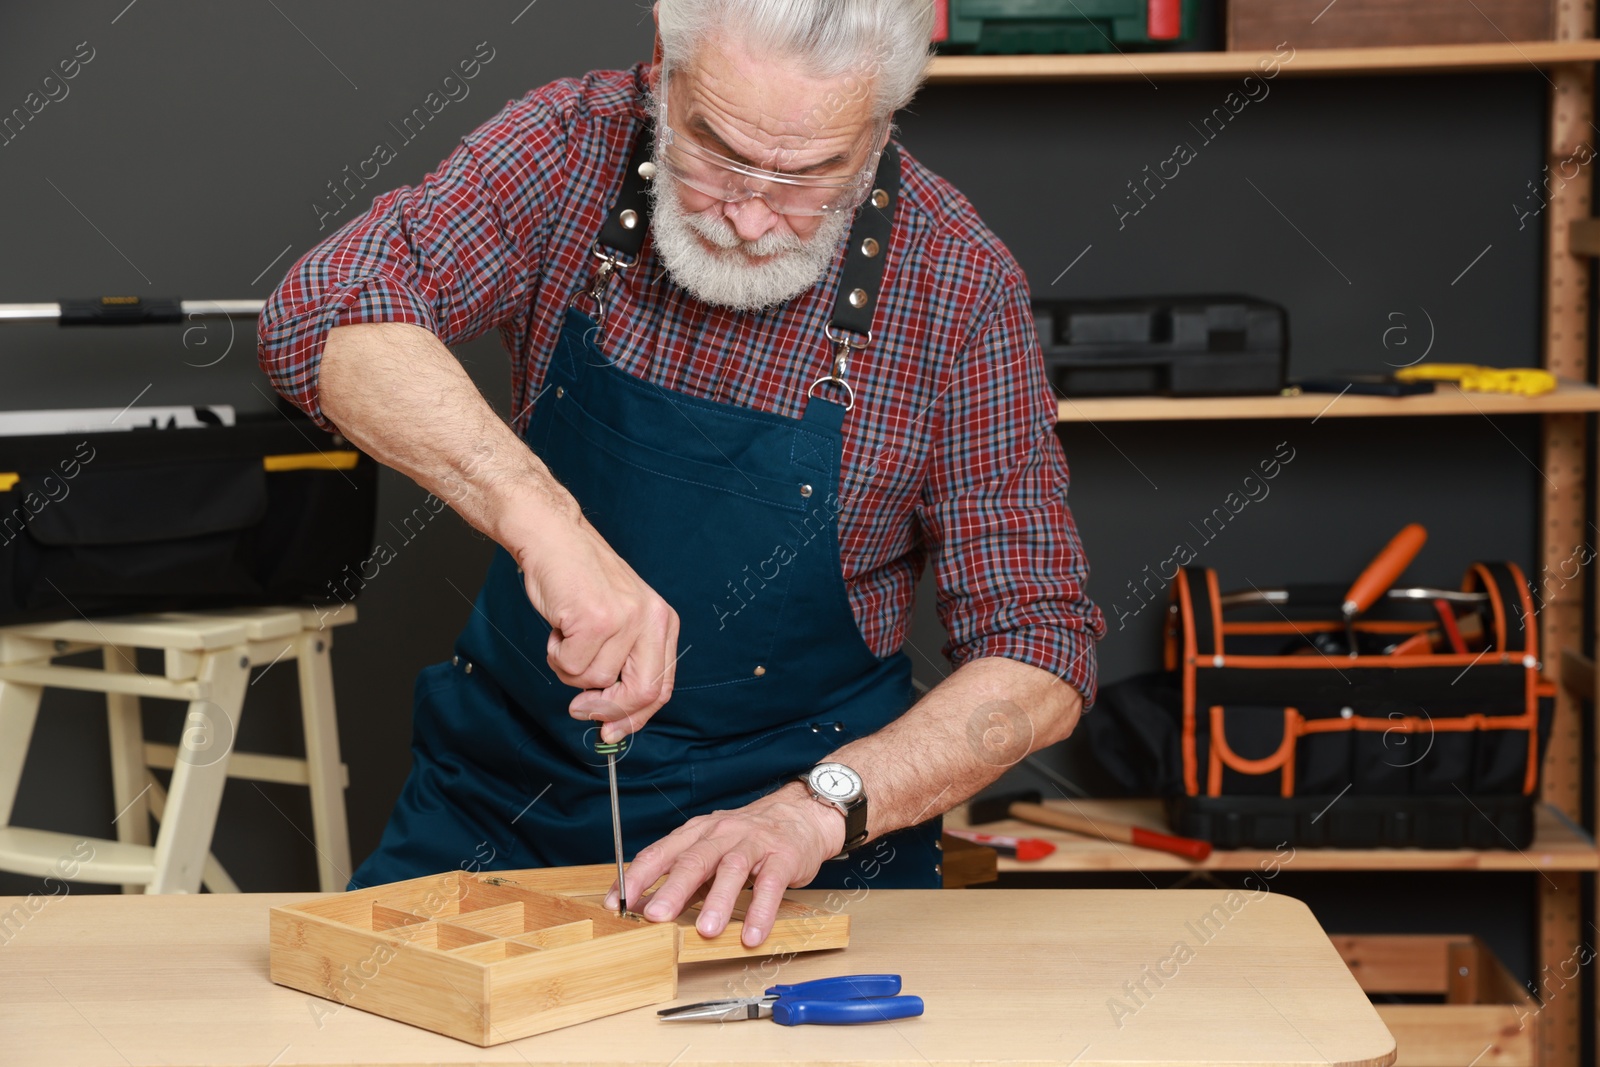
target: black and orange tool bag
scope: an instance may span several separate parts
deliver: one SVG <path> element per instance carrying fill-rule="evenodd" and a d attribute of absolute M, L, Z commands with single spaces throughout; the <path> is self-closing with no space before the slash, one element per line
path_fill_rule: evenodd
<path fill-rule="evenodd" d="M 0 431 L 0 625 L 124 613 L 269 604 L 348 602 L 376 574 L 372 551 L 378 479 L 377 463 L 283 402 L 276 410 L 221 418 L 213 408 L 189 408 L 191 426 L 176 428 L 131 404 L 123 413 L 67 412 L 79 422 L 75 431 L 22 432 L 31 421 L 48 421 L 62 413 L 2 412 Z M 60 305 L 0 305 L 4 321 L 57 318 L 63 326 L 171 323 L 228 315 L 254 318 L 261 304 L 127 300 L 65 302 Z"/>
<path fill-rule="evenodd" d="M 1110 686 L 1087 719 L 1097 758 L 1132 791 L 1164 794 L 1174 832 L 1211 841 L 1219 847 L 1338 847 L 1523 848 L 1532 841 L 1541 760 L 1553 709 L 1553 685 L 1542 678 L 1534 596 L 1522 571 L 1512 562 L 1479 562 L 1469 566 L 1460 590 L 1391 588 L 1426 538 L 1420 525 L 1405 528 L 1351 587 L 1307 586 L 1225 593 L 1212 569 L 1187 567 L 1175 576 L 1165 635 L 1165 671 Z"/>

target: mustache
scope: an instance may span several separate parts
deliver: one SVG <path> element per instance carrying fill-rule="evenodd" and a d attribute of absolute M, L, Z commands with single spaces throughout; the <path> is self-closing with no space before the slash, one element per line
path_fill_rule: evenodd
<path fill-rule="evenodd" d="M 752 242 L 740 239 L 727 220 L 710 218 L 704 215 L 684 212 L 682 216 L 685 223 L 698 234 L 720 249 L 731 251 L 737 249 L 756 257 L 799 251 L 805 247 L 805 242 L 793 233 L 770 232 Z"/>

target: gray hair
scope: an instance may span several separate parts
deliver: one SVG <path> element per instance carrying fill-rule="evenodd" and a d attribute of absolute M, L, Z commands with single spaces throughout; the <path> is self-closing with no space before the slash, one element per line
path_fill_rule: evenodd
<path fill-rule="evenodd" d="M 873 120 L 882 124 L 910 101 L 925 76 L 934 19 L 933 0 L 657 0 L 657 14 L 666 74 L 692 61 L 700 45 L 718 33 L 738 33 L 749 43 L 799 60 L 812 78 L 837 78 L 854 75 L 871 79 L 875 95 Z"/>

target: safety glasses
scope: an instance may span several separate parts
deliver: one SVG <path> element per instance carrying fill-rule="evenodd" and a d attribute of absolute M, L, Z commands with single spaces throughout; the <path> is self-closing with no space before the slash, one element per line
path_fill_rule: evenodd
<path fill-rule="evenodd" d="M 796 216 L 822 216 L 852 211 L 867 197 L 882 152 L 874 151 L 861 170 L 851 176 L 798 176 L 752 167 L 716 153 L 674 130 L 665 120 L 658 127 L 661 160 L 672 176 L 696 191 L 727 203 L 739 203 L 759 196 L 774 213 Z M 661 111 L 664 118 L 667 114 L 665 78 L 663 78 Z"/>

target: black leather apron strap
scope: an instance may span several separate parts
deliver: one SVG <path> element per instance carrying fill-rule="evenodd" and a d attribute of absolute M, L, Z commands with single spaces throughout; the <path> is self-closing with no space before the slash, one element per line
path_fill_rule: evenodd
<path fill-rule="evenodd" d="M 896 146 L 892 142 L 887 144 L 879 161 L 872 193 L 857 211 L 848 239 L 846 258 L 831 318 L 833 329 L 870 334 L 883 277 L 900 187 L 900 160 Z"/>
<path fill-rule="evenodd" d="M 857 211 L 849 237 L 845 263 L 830 320 L 831 329 L 870 334 L 882 281 L 900 187 L 900 159 L 896 145 L 888 142 L 880 158 L 871 194 Z M 619 196 L 609 209 L 597 243 L 622 255 L 624 264 L 632 262 L 639 254 L 649 222 L 652 204 L 647 185 L 656 175 L 652 162 L 653 124 L 643 124 L 628 162 Z"/>
<path fill-rule="evenodd" d="M 622 188 L 616 202 L 611 205 L 597 242 L 622 254 L 628 263 L 638 258 L 648 226 L 652 204 L 647 188 L 656 171 L 652 162 L 653 126 L 647 123 L 642 126 L 627 165 Z"/>

